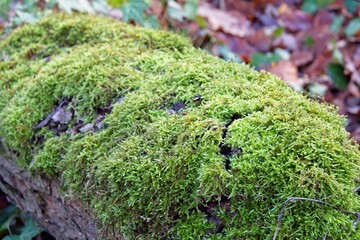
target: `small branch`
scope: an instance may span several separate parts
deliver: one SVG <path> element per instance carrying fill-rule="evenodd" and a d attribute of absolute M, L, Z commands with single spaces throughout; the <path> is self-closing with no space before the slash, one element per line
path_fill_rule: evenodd
<path fill-rule="evenodd" d="M 323 201 L 314 199 L 297 197 L 290 197 L 292 198 L 288 198 L 284 203 L 282 209 L 278 218 L 278 222 L 276 230 L 273 237 L 273 240 L 276 240 L 278 233 L 279 233 L 284 214 L 286 207 L 290 202 L 303 201 L 308 201 L 324 205 L 329 207 L 346 214 L 354 215 L 356 218 L 355 223 L 354 221 L 353 226 L 355 229 L 357 225 L 360 220 L 360 212 L 355 212 L 343 209 L 337 206 L 327 203 Z M 325 240 L 326 238 L 326 234 L 324 238 Z"/>
<path fill-rule="evenodd" d="M 353 227 L 356 228 L 360 220 L 360 213 L 357 213 L 357 217 L 354 223 L 353 222 Z"/>

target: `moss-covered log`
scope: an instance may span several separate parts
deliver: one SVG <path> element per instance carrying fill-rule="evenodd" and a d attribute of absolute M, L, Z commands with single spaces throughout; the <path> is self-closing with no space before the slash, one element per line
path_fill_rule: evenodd
<path fill-rule="evenodd" d="M 345 117 L 339 116 L 333 106 L 318 103 L 295 92 L 275 76 L 265 72 L 258 72 L 245 65 L 224 61 L 192 47 L 187 39 L 167 32 L 138 28 L 120 23 L 104 17 L 55 15 L 31 25 L 21 27 L 0 43 L 0 130 L 1 144 L 0 173 L 1 187 L 20 207 L 29 212 L 44 226 L 59 238 L 150 239 L 271 239 L 276 228 L 278 215 L 285 200 L 290 197 L 316 198 L 355 212 L 359 210 L 360 198 L 353 192 L 360 179 L 359 150 L 344 129 Z M 285 213 L 279 239 L 322 239 L 324 235 L 333 239 L 360 239 L 360 232 L 352 227 L 354 217 L 314 203 L 302 202 L 291 204 Z M 74 223 L 63 221 L 53 212 L 56 207 L 62 207 L 61 213 L 70 216 Z M 38 206 L 29 208 L 26 203 Z M 46 221 L 57 222 L 50 226 Z M 23 180 L 26 188 L 20 186 Z"/>

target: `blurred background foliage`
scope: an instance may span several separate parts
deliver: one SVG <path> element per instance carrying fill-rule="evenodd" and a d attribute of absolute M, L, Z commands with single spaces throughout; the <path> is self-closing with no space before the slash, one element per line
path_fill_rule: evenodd
<path fill-rule="evenodd" d="M 247 63 L 258 69 L 265 69 L 277 75 L 297 90 L 310 97 L 337 105 L 340 113 L 348 117 L 347 129 L 355 140 L 360 141 L 360 14 L 359 1 L 355 0 L 193 0 L 0 0 L 0 36 L 3 40 L 14 29 L 24 24 L 36 21 L 51 13 L 60 11 L 68 13 L 79 12 L 104 15 L 136 25 L 173 31 L 191 38 L 194 45 L 226 60 Z M 53 239 L 34 223 L 34 221 L 8 202 L 5 195 L 0 192 L 0 239 Z"/>

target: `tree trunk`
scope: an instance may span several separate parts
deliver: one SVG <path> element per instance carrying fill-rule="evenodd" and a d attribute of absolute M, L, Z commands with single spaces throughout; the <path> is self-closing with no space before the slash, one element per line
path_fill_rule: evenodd
<path fill-rule="evenodd" d="M 81 202 L 65 199 L 60 193 L 60 182 L 56 180 L 52 180 L 38 176 L 33 176 L 27 171 L 19 167 L 16 163 L 14 155 L 8 159 L 0 155 L 0 189 L 8 196 L 9 200 L 17 206 L 23 211 L 31 215 L 39 225 L 43 227 L 57 239 L 98 239 L 96 226 L 96 222 L 90 211 L 82 206 Z"/>

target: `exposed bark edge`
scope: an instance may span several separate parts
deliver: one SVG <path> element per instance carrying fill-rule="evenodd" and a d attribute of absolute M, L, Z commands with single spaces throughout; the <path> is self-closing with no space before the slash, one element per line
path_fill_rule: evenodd
<path fill-rule="evenodd" d="M 73 200 L 65 199 L 61 195 L 59 191 L 61 183 L 57 180 L 52 180 L 38 176 L 33 176 L 27 171 L 22 169 L 17 165 L 14 157 L 10 160 L 6 159 L 0 155 L 0 189 L 8 196 L 11 201 L 23 211 L 31 215 L 39 225 L 43 227 L 57 239 L 72 239 L 85 240 L 89 239 L 94 240 L 98 239 L 98 231 L 96 227 L 96 222 L 90 211 L 80 204 L 82 203 Z"/>

